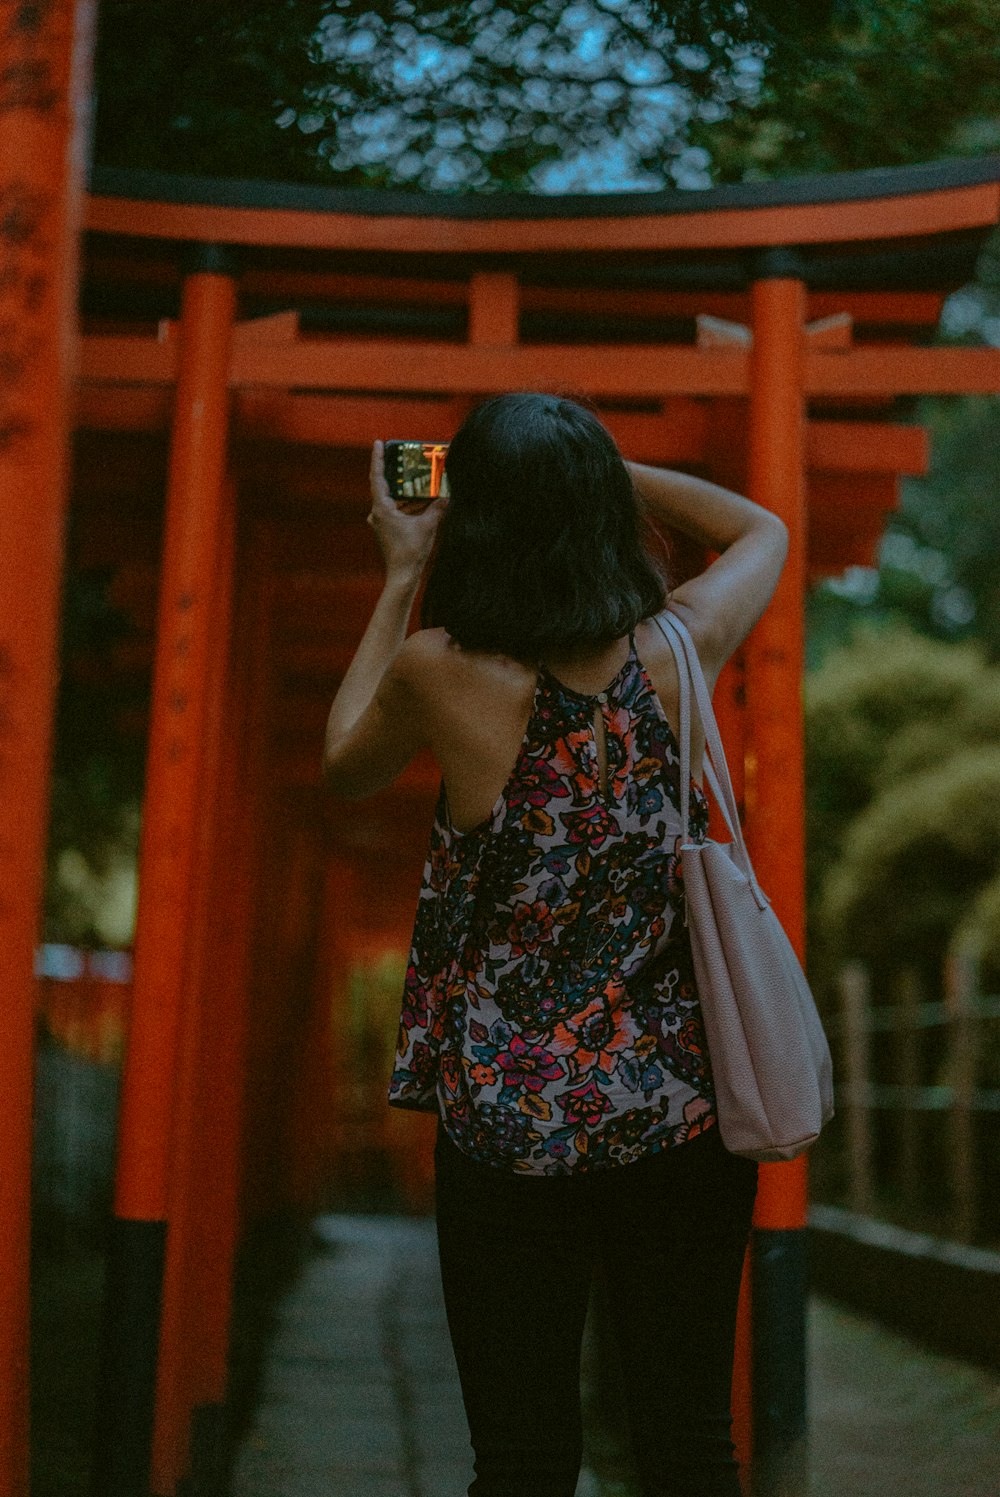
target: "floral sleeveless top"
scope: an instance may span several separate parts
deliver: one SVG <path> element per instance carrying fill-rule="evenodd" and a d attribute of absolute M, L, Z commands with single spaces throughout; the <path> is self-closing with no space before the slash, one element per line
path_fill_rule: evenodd
<path fill-rule="evenodd" d="M 532 1176 L 579 1173 L 622 1165 L 683 1142 L 717 1123 L 714 1091 L 687 930 L 680 862 L 679 748 L 631 637 L 627 662 L 604 692 L 590 696 L 571 690 L 542 667 L 517 763 L 489 818 L 468 833 L 453 829 L 442 783 L 423 875 L 404 987 L 389 1106 L 439 1112 L 447 1134 L 468 1157 Z M 690 836 L 700 842 L 708 833 L 708 807 L 703 791 L 691 780 Z M 602 795 L 594 720 L 598 706 L 603 714 L 606 766 Z"/>

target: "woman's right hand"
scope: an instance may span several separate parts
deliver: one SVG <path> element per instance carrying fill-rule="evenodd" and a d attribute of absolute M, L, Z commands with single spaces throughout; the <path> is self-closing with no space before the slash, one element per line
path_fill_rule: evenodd
<path fill-rule="evenodd" d="M 377 440 L 373 446 L 370 470 L 370 486 L 372 506 L 366 521 L 375 531 L 388 576 L 404 575 L 420 577 L 432 549 L 437 529 L 449 501 L 444 496 L 428 503 L 398 504 L 391 496 L 384 470 L 384 444 Z"/>

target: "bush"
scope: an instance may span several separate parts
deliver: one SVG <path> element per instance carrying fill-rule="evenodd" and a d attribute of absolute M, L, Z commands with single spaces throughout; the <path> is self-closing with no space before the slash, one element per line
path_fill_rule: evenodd
<path fill-rule="evenodd" d="M 1000 669 L 989 666 L 978 644 L 933 641 L 896 622 L 881 626 L 861 625 L 847 645 L 832 652 L 806 680 L 806 758 L 809 948 L 810 975 L 822 990 L 845 957 L 860 956 L 886 974 L 900 960 L 938 965 L 952 930 L 968 913 L 983 885 L 992 879 L 1000 861 Z M 999 932 L 991 906 L 984 906 L 983 922 Z"/>
<path fill-rule="evenodd" d="M 846 830 L 879 790 L 886 788 L 910 762 L 923 764 L 945 750 L 947 736 L 962 742 L 962 724 L 969 728 L 987 671 L 982 653 L 975 644 L 946 644 L 925 638 L 900 623 L 882 627 L 860 626 L 849 644 L 831 653 L 819 669 L 807 677 L 805 691 L 807 834 L 811 896 L 815 897 L 828 870 L 837 862 Z M 1000 717 L 1000 671 L 992 674 Z M 900 746 L 898 761 L 892 758 L 897 741 Z"/>
<path fill-rule="evenodd" d="M 844 839 L 841 858 L 825 879 L 817 911 L 818 925 L 828 945 L 842 957 L 854 956 L 875 962 L 924 962 L 938 968 L 952 932 L 967 914 L 980 889 L 1000 871 L 1000 744 L 958 749 L 940 763 L 882 790 L 851 824 Z"/>

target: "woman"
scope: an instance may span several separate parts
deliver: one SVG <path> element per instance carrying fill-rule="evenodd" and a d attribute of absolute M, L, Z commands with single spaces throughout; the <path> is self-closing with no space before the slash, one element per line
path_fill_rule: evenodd
<path fill-rule="evenodd" d="M 487 400 L 470 413 L 450 445 L 446 467 L 450 497 L 412 514 L 392 503 L 375 443 L 370 517 L 386 561 L 386 585 L 330 712 L 324 756 L 325 782 L 336 795 L 362 798 L 391 783 L 421 747 L 434 752 L 443 779 L 416 916 L 389 1105 L 436 1111 L 435 1206 L 444 1297 L 476 1462 L 469 1497 L 574 1497 L 582 1456 L 580 1351 L 593 1264 L 601 1259 L 616 1322 L 632 1446 L 644 1497 L 739 1497 L 730 1405 L 738 1289 L 757 1185 L 757 1164 L 723 1148 L 686 927 L 679 864 L 678 681 L 672 651 L 655 622 L 668 590 L 641 543 L 641 510 L 720 553 L 710 567 L 669 592 L 669 604 L 691 632 L 710 687 L 771 600 L 788 549 L 785 525 L 750 500 L 692 476 L 624 462 L 605 427 L 573 400 L 520 392 Z M 421 630 L 406 636 L 410 609 L 436 536 L 440 544 L 425 588 Z M 692 777 L 692 836 L 707 834 L 707 800 Z M 703 762 L 699 731 L 691 765 Z"/>

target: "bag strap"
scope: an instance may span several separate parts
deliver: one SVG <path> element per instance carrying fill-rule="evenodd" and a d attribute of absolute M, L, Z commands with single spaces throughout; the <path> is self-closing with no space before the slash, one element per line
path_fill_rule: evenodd
<path fill-rule="evenodd" d="M 705 772 L 758 905 L 763 909 L 769 902 L 757 880 L 746 848 L 730 774 L 708 689 L 694 643 L 686 626 L 669 608 L 655 618 L 674 655 L 680 686 L 680 755 L 682 839 L 686 844 L 689 836 L 691 756 L 691 691 L 692 687 L 705 734 L 706 746 Z"/>
<path fill-rule="evenodd" d="M 686 844 L 689 839 L 691 716 L 691 692 L 690 677 L 681 646 L 671 630 L 665 627 L 662 616 L 655 616 L 655 621 L 663 634 L 673 654 L 678 675 L 680 710 L 679 735 L 680 761 L 680 805 L 682 842 Z"/>

